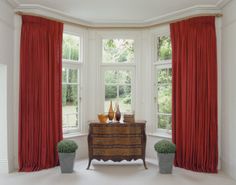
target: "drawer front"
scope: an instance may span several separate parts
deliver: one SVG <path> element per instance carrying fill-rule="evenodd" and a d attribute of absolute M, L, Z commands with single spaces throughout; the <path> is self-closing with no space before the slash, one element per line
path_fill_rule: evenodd
<path fill-rule="evenodd" d="M 104 137 L 94 136 L 92 140 L 92 144 L 95 145 L 141 145 L 142 143 L 142 137 L 138 136 L 140 137 Z"/>
<path fill-rule="evenodd" d="M 136 134 L 141 134 L 142 129 L 140 128 L 142 127 L 92 127 L 92 133 L 95 134 L 108 134 L 113 135 L 115 134 L 119 135 Z"/>
<path fill-rule="evenodd" d="M 141 156 L 142 154 L 142 149 L 140 148 L 105 148 L 107 149 L 99 148 L 94 148 L 93 151 L 93 156 Z"/>

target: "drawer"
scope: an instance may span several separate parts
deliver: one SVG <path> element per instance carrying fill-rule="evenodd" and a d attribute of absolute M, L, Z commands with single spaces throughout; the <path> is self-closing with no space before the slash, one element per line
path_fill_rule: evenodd
<path fill-rule="evenodd" d="M 92 127 L 92 133 L 95 134 L 104 134 L 115 135 L 113 134 L 122 135 L 137 134 L 141 134 L 142 132 L 142 131 L 141 127 Z"/>
<path fill-rule="evenodd" d="M 142 154 L 142 149 L 140 148 L 93 148 L 93 156 L 141 156 Z"/>
<path fill-rule="evenodd" d="M 135 137 L 103 137 L 96 136 L 92 137 L 92 144 L 95 145 L 141 145 L 142 143 L 142 138 L 141 136 L 137 137 L 133 136 Z"/>

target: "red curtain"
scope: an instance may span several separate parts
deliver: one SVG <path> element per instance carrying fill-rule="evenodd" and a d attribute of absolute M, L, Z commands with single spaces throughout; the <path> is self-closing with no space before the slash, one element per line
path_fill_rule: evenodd
<path fill-rule="evenodd" d="M 58 157 L 56 148 L 57 142 L 62 139 L 62 102 L 61 98 L 62 86 L 61 82 L 62 62 L 62 46 L 63 24 L 54 21 L 32 16 L 22 16 L 21 44 L 20 53 L 20 81 L 19 126 L 19 151 L 18 155 L 19 159 L 19 171 L 35 171 L 52 167 L 58 165 Z"/>
<path fill-rule="evenodd" d="M 172 108 L 173 118 L 172 116 L 173 141 L 176 145 L 177 151 L 176 150 L 175 164 L 176 166 L 195 171 L 217 173 L 218 155 L 217 119 L 217 63 L 215 17 L 208 16 L 206 17 L 202 17 L 194 18 L 171 24 L 171 33 L 173 60 L 172 70 L 173 70 Z"/>

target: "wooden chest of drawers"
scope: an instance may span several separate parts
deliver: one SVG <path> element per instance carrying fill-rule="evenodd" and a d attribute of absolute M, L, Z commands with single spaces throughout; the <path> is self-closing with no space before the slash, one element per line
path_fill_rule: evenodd
<path fill-rule="evenodd" d="M 132 123 L 128 124 L 116 123 L 107 124 L 96 123 L 90 123 L 89 128 L 88 142 L 89 154 L 89 163 L 87 169 L 89 169 L 92 160 L 94 159 L 108 161 L 106 160 L 111 160 L 116 162 L 124 160 L 128 160 L 129 161 L 133 160 L 142 159 L 145 169 L 147 169 L 145 162 L 146 135 L 145 132 L 145 121 L 140 122 Z"/>

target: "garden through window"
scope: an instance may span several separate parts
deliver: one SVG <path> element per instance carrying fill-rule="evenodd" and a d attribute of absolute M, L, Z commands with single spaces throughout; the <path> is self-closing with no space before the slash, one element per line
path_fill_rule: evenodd
<path fill-rule="evenodd" d="M 172 56 L 172 54 L 171 41 L 169 36 L 161 36 L 157 38 L 157 61 L 162 62 L 164 62 L 168 60 L 171 60 Z"/>
<path fill-rule="evenodd" d="M 158 128 L 170 130 L 171 128 L 171 119 L 172 103 L 171 99 L 172 91 L 172 69 L 170 68 L 166 68 L 162 69 L 157 69 L 157 74 L 156 79 L 157 83 L 156 87 L 157 89 L 157 114 L 158 124 Z"/>
<path fill-rule="evenodd" d="M 103 59 L 103 63 L 129 63 L 134 61 L 134 40 L 130 39 L 103 39 L 102 43 L 103 47 L 103 53 L 102 51 Z"/>
<path fill-rule="evenodd" d="M 63 79 L 62 90 L 62 94 L 63 100 L 62 98 L 63 110 L 63 127 L 66 128 L 77 128 L 79 125 L 79 113 L 78 115 L 79 109 L 79 101 L 78 103 L 79 97 L 79 90 L 78 92 L 79 86 L 79 81 L 78 77 L 79 77 L 78 71 L 77 69 L 73 69 L 63 68 L 63 75 L 62 73 Z"/>
<path fill-rule="evenodd" d="M 156 68 L 155 73 L 155 87 L 156 93 L 155 97 L 156 107 L 156 119 L 157 127 L 158 129 L 167 130 L 171 130 L 172 128 L 172 67 L 171 60 L 172 54 L 171 45 L 171 41 L 169 36 L 161 36 L 157 37 L 157 55 L 155 65 Z"/>
<path fill-rule="evenodd" d="M 133 103 L 134 98 L 133 97 L 134 93 L 131 91 L 134 87 L 135 65 L 135 54 L 134 39 L 112 38 L 105 38 L 101 40 L 102 46 L 102 60 L 101 64 L 102 72 L 104 99 L 103 106 L 104 112 L 108 112 L 109 106 L 111 100 L 113 103 L 113 108 L 115 109 L 117 104 L 119 104 L 120 111 L 123 113 L 128 112 L 128 113 L 133 112 Z"/>
<path fill-rule="evenodd" d="M 125 112 L 130 112 L 132 111 L 131 104 L 132 99 L 131 98 L 131 71 L 127 70 L 106 70 L 105 73 L 105 96 L 104 111 L 107 112 L 109 108 L 109 104 L 111 100 L 112 101 L 119 104 L 120 111 Z"/>
<path fill-rule="evenodd" d="M 63 129 L 64 133 L 70 132 L 73 131 L 78 131 L 80 128 L 80 114 L 81 110 L 80 103 L 80 67 L 81 61 L 80 50 L 81 52 L 80 45 L 80 37 L 73 35 L 64 33 L 63 36 L 63 57 L 62 80 L 62 111 Z"/>
<path fill-rule="evenodd" d="M 63 36 L 63 60 L 69 61 L 73 61 L 76 62 L 80 61 L 80 37 L 73 35 L 64 33 Z"/>

